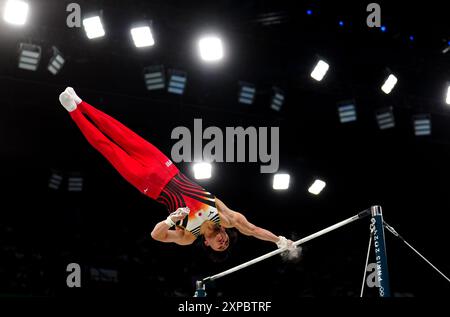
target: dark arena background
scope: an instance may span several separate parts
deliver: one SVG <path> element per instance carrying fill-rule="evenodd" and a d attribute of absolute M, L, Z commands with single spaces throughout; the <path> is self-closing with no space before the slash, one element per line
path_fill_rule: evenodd
<path fill-rule="evenodd" d="M 367 26 L 369 2 L 256 0 L 172 1 L 167 0 L 77 1 L 82 19 L 90 13 L 100 16 L 105 36 L 89 40 L 83 27 L 68 27 L 70 1 L 42 0 L 22 0 L 29 6 L 25 25 L 9 24 L 5 16 L 8 1 L 0 0 L 0 95 L 2 114 L 0 118 L 1 183 L 0 232 L 0 297 L 141 296 L 148 298 L 193 298 L 196 281 L 276 249 L 276 244 L 240 234 L 227 262 L 213 263 L 198 244 L 183 246 L 153 240 L 150 234 L 154 226 L 168 216 L 167 210 L 132 187 L 85 139 L 57 98 L 68 85 L 83 99 L 122 122 L 169 156 L 176 140 L 170 138 L 174 128 L 184 126 L 193 131 L 195 118 L 202 119 L 202 127 L 279 127 L 279 172 L 291 175 L 288 190 L 273 190 L 274 173 L 260 173 L 261 162 L 212 162 L 212 177 L 195 181 L 258 226 L 295 241 L 376 205 L 382 206 L 384 219 L 444 274 L 450 274 L 448 226 L 450 219 L 450 25 L 445 2 L 405 3 L 394 1 L 377 2 L 381 10 L 381 27 Z M 367 251 L 370 217 L 306 242 L 300 258 L 288 260 L 278 255 L 217 280 L 206 287 L 208 298 L 336 297 L 360 297 Z M 450 283 L 402 242 L 385 229 L 385 240 L 392 297 L 449 297 Z M 209 32 L 221 37 L 224 58 L 209 64 L 199 57 L 198 39 Z M 155 43 L 151 47 L 136 48 L 129 30 L 142 20 L 149 24 Z M 37 69 L 19 68 L 21 53 L 38 49 Z M 81 287 L 67 287 L 68 267 L 73 262 L 81 267 Z M 156 69 L 164 76 L 162 89 L 147 88 L 144 75 Z M 315 80 L 310 75 L 320 59 L 330 66 L 322 80 Z M 169 91 L 173 73 L 186 79 L 182 94 Z M 182 172 L 194 180 L 193 162 L 176 163 Z M 380 89 L 391 73 L 398 81 L 389 94 Z M 327 184 L 317 196 L 307 190 L 317 178 Z M 248 103 L 240 102 L 241 87 L 247 85 L 254 94 Z M 365 286 L 364 297 L 378 297 L 378 289 Z M 65 62 L 48 68 L 59 54 Z M 355 115 L 341 117 L 345 105 Z M 285 97 L 273 107 L 275 93 Z M 376 262 L 372 253 L 368 262 Z"/>

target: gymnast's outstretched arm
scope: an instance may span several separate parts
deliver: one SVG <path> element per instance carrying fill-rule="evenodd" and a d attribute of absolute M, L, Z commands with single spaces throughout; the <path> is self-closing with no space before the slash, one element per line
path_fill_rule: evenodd
<path fill-rule="evenodd" d="M 235 227 L 238 231 L 245 235 L 252 236 L 258 239 L 275 243 L 279 246 L 277 247 L 291 246 L 293 242 L 281 236 L 277 236 L 268 230 L 257 226 L 248 221 L 244 215 L 238 212 L 232 210 L 226 206 L 223 202 L 216 198 L 216 202 L 217 206 L 223 214 L 225 214 L 229 221 L 231 226 Z"/>

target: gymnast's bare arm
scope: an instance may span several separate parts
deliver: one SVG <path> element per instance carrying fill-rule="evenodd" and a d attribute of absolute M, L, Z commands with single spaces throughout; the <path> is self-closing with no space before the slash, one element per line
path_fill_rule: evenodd
<path fill-rule="evenodd" d="M 218 209 L 221 213 L 224 219 L 227 223 L 229 227 L 233 227 L 245 235 L 252 236 L 258 239 L 275 243 L 279 242 L 280 238 L 271 232 L 267 230 L 257 226 L 251 223 L 247 220 L 245 216 L 238 212 L 232 210 L 227 207 L 223 202 L 216 198 L 216 205 Z"/>
<path fill-rule="evenodd" d="M 170 228 L 166 221 L 161 221 L 155 226 L 151 234 L 152 238 L 156 240 L 161 242 L 174 243 L 181 245 L 188 245 L 192 244 L 195 240 L 195 236 L 191 233 L 187 232 L 183 229 L 176 227 L 176 230 L 169 230 Z M 183 216 L 173 217 L 173 221 L 176 222 L 184 218 L 180 218 Z"/>

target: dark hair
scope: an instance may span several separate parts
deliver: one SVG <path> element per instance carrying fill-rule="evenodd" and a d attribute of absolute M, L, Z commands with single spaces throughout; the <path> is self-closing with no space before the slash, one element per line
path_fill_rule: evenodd
<path fill-rule="evenodd" d="M 237 230 L 230 228 L 224 228 L 229 238 L 229 245 L 227 249 L 223 251 L 215 251 L 210 247 L 205 245 L 205 239 L 202 234 L 197 240 L 203 250 L 205 250 L 207 256 L 212 262 L 217 263 L 221 263 L 227 260 L 230 256 L 237 242 L 238 238 L 238 234 Z"/>

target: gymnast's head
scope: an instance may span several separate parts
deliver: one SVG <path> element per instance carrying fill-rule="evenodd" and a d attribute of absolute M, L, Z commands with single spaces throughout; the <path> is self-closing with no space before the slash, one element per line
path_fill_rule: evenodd
<path fill-rule="evenodd" d="M 204 238 L 203 242 L 206 247 L 208 247 L 217 252 L 223 252 L 227 250 L 229 246 L 230 242 L 230 238 L 226 230 L 221 226 L 216 224 L 210 232 L 204 234 L 203 237 Z"/>
<path fill-rule="evenodd" d="M 213 231 L 205 234 L 201 236 L 199 240 L 201 246 L 206 252 L 208 258 L 213 262 L 218 263 L 226 261 L 230 256 L 237 242 L 238 232 L 234 229 L 226 229 L 219 225 L 216 225 Z"/>

